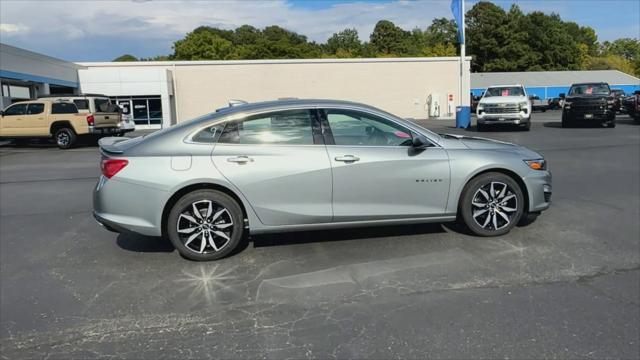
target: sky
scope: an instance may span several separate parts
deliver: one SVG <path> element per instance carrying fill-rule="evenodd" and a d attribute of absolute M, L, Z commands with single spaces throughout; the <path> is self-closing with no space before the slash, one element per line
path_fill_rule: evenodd
<path fill-rule="evenodd" d="M 182 38 L 188 32 L 201 25 L 231 29 L 246 24 L 261 28 L 270 25 L 278 25 L 306 36 L 311 40 L 323 42 L 334 33 L 345 28 L 356 28 L 363 40 L 367 40 L 376 22 L 383 19 L 390 20 L 405 29 L 426 28 L 435 17 L 452 18 L 449 0 L 212 0 L 206 1 L 174 0 L 128 0 L 112 1 L 0 0 L 0 42 L 70 61 L 109 61 L 125 53 L 140 57 L 148 57 L 171 54 L 173 42 Z M 539 10 L 547 13 L 556 12 L 564 19 L 595 28 L 600 41 L 617 39 L 623 37 L 640 37 L 640 0 L 494 0 L 497 4 L 507 9 L 515 2 L 526 12 Z M 465 5 L 468 9 L 479 0 L 467 0 Z"/>

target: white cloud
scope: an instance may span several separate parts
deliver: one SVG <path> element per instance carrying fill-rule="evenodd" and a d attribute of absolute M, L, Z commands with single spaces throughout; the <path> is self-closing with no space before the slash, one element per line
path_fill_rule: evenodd
<path fill-rule="evenodd" d="M 4 35 L 9 36 L 28 33 L 30 29 L 29 27 L 25 25 L 20 23 L 16 24 L 12 23 L 0 23 L 0 34 Z"/>
<path fill-rule="evenodd" d="M 29 25 L 33 36 L 43 34 L 74 38 L 109 35 L 120 35 L 137 39 L 162 38 L 176 40 L 199 25 L 209 25 L 232 28 L 245 24 L 261 27 L 276 24 L 308 36 L 311 40 L 324 41 L 333 33 L 347 27 L 355 27 L 365 39 L 379 19 L 388 19 L 405 28 L 426 27 L 434 17 L 449 16 L 449 1 L 409 1 L 403 0 L 372 4 L 364 2 L 338 4 L 326 9 L 315 10 L 295 7 L 283 0 L 263 1 L 50 1 L 0 1 L 2 23 L 13 23 L 17 21 Z"/>

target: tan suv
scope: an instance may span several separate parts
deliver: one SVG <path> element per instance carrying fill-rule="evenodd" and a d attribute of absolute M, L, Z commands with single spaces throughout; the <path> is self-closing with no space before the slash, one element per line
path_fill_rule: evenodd
<path fill-rule="evenodd" d="M 119 121 L 119 117 L 112 119 L 102 119 L 98 123 L 93 113 L 80 113 L 74 103 L 47 99 L 35 100 L 15 103 L 9 106 L 0 113 L 0 138 L 6 139 L 53 138 L 60 149 L 70 149 L 76 142 L 79 136 L 92 136 L 103 134 L 114 134 L 117 130 L 117 125 Z"/>

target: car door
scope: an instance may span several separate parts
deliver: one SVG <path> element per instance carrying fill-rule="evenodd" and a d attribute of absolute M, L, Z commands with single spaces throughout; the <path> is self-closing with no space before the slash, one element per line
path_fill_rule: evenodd
<path fill-rule="evenodd" d="M 412 147 L 412 137 L 416 135 L 408 128 L 390 119 L 364 111 L 345 109 L 323 109 L 322 114 L 322 123 L 333 175 L 333 210 L 335 222 L 426 217 L 440 215 L 444 213 L 448 196 L 450 179 L 449 160 L 446 151 L 437 145 L 420 150 Z"/>
<path fill-rule="evenodd" d="M 228 123 L 219 138 L 212 153 L 213 161 L 218 170 L 241 191 L 264 225 L 285 225 L 327 223 L 332 219 L 331 202 L 332 183 L 330 162 L 320 132 L 320 125 L 315 113 L 307 109 L 275 111 L 252 115 L 240 120 Z"/>
<path fill-rule="evenodd" d="M 26 112 L 27 104 L 15 104 L 8 107 L 4 110 L 0 125 L 2 129 L 2 136 L 21 136 L 22 119 Z"/>
<path fill-rule="evenodd" d="M 47 124 L 45 113 L 45 103 L 28 103 L 25 114 L 22 118 L 22 126 L 24 130 L 28 131 L 31 135 L 44 136 L 49 134 L 48 122 Z"/>

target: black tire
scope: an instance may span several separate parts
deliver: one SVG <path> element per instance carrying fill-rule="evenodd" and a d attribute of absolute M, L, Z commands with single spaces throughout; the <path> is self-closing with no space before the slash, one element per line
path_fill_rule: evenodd
<path fill-rule="evenodd" d="M 521 129 L 524 131 L 530 131 L 531 125 L 531 120 L 528 121 L 528 122 L 521 126 Z"/>
<path fill-rule="evenodd" d="M 189 259 L 199 261 L 208 261 L 222 258 L 230 254 L 240 243 L 244 235 L 244 219 L 241 207 L 233 198 L 219 191 L 206 189 L 194 191 L 185 195 L 176 202 L 170 212 L 167 221 L 166 233 L 172 243 L 182 256 Z M 198 215 L 193 209 L 193 203 L 202 202 L 198 210 L 206 211 L 207 201 L 212 203 L 212 209 L 206 219 L 210 220 L 224 208 L 227 212 L 223 212 L 216 220 L 208 223 L 200 218 L 207 213 Z M 184 230 L 190 229 L 183 227 L 192 225 L 195 231 L 181 235 L 178 231 L 178 227 L 182 226 Z M 227 224 L 230 219 L 234 225 L 219 230 L 215 225 L 220 220 L 222 225 Z M 206 231 L 210 234 L 215 231 L 224 233 L 229 239 L 225 239 L 219 235 L 209 236 L 202 235 Z M 185 214 L 200 222 L 199 224 L 194 223 L 181 215 Z M 204 243 L 204 250 L 200 253 L 198 247 Z M 217 251 L 211 244 L 211 241 L 218 247 Z M 189 238 L 194 237 L 189 243 Z M 208 226 L 209 230 L 203 230 Z"/>
<path fill-rule="evenodd" d="M 524 198 L 522 190 L 516 181 L 510 177 L 504 174 L 495 172 L 490 172 L 479 175 L 468 182 L 464 189 L 460 199 L 459 208 L 459 214 L 467 228 L 474 234 L 480 236 L 499 236 L 507 233 L 515 226 L 519 223 L 524 211 Z M 486 193 L 490 198 L 507 199 L 506 202 L 494 201 L 486 198 L 487 208 L 474 206 L 472 202 L 481 203 L 483 196 L 480 189 Z M 493 198 L 490 192 L 490 188 L 493 183 L 495 192 Z M 502 184 L 508 186 L 501 198 L 500 196 L 503 188 Z M 509 219 L 508 223 L 500 213 L 504 214 Z M 478 211 L 478 215 L 474 218 L 474 210 Z M 516 209 L 509 212 L 505 209 Z M 481 209 L 486 211 L 480 214 Z M 493 223 L 498 225 L 496 228 Z"/>
<path fill-rule="evenodd" d="M 479 123 L 477 123 L 477 130 L 478 132 L 482 132 L 486 130 L 486 125 Z"/>
<path fill-rule="evenodd" d="M 74 130 L 66 127 L 62 127 L 57 129 L 54 134 L 54 140 L 57 146 L 61 149 L 68 149 L 72 148 L 75 144 L 77 140 L 77 136 Z"/>
<path fill-rule="evenodd" d="M 609 122 L 607 125 L 608 128 L 615 128 L 616 126 L 616 122 L 615 118 L 610 121 Z"/>
<path fill-rule="evenodd" d="M 567 120 L 563 115 L 561 122 L 561 127 L 564 128 L 568 128 L 570 127 L 570 123 L 569 120 Z"/>

